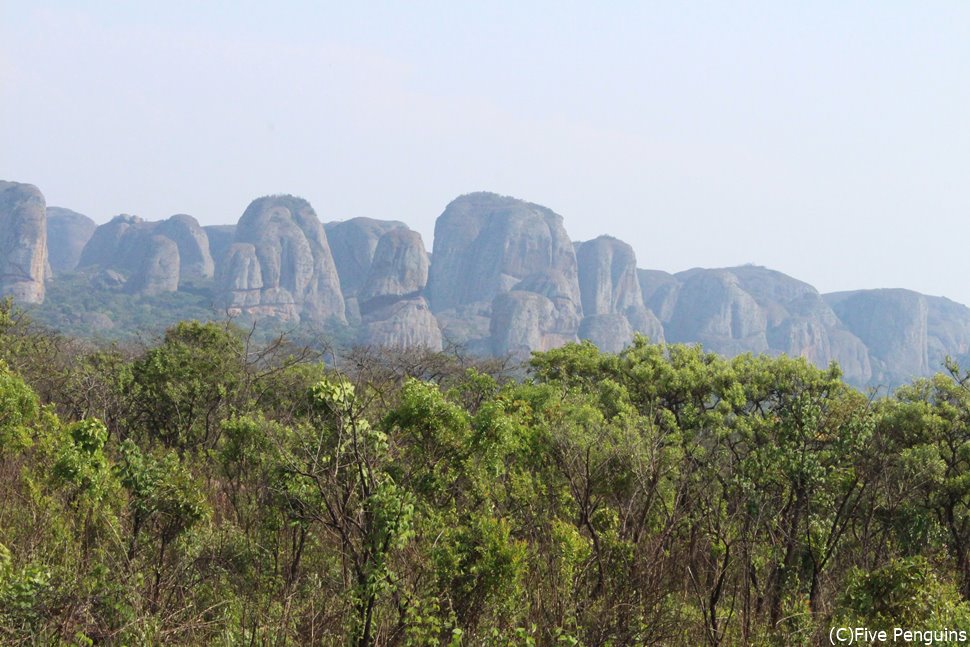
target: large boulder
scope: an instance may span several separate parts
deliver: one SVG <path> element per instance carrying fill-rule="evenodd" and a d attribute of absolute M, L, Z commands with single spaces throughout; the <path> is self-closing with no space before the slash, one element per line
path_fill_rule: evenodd
<path fill-rule="evenodd" d="M 153 233 L 167 237 L 177 245 L 180 259 L 179 274 L 179 281 L 211 279 L 214 275 L 214 262 L 210 252 L 209 243 L 206 231 L 201 227 L 195 218 L 186 214 L 177 214 L 159 223 L 155 228 Z"/>
<path fill-rule="evenodd" d="M 184 214 L 175 215 L 163 221 L 146 221 L 137 216 L 123 214 L 113 217 L 109 222 L 97 227 L 81 252 L 78 269 L 114 270 L 127 278 L 130 282 L 125 289 L 133 294 L 152 295 L 167 291 L 176 291 L 185 281 L 197 281 L 211 278 L 214 273 L 214 263 L 210 254 L 207 234 L 194 217 Z M 156 238 L 164 238 L 173 244 L 177 250 L 178 265 L 173 270 L 168 266 L 172 257 L 170 246 L 160 242 Z M 151 263 L 162 263 L 164 267 L 164 279 L 159 278 L 160 267 Z"/>
<path fill-rule="evenodd" d="M 268 315 L 286 319 L 303 319 L 320 322 L 330 319 L 345 322 L 345 308 L 336 269 L 324 229 L 309 203 L 303 199 L 287 195 L 261 197 L 250 204 L 237 225 L 234 243 L 220 267 L 217 289 L 221 292 L 222 305 L 234 314 Z M 253 281 L 258 276 L 259 286 Z M 245 249 L 236 245 L 249 245 Z"/>
<path fill-rule="evenodd" d="M 42 303 L 45 295 L 44 283 L 48 267 L 47 248 L 46 205 L 45 198 L 35 186 L 21 183 L 0 181 L 0 295 L 7 296 L 24 303 Z"/>
<path fill-rule="evenodd" d="M 461 196 L 449 204 L 436 222 L 434 242 L 433 262 L 429 276 L 428 291 L 431 304 L 435 312 L 477 302 L 491 302 L 495 296 L 508 291 L 526 277 L 537 272 L 552 270 L 560 272 L 570 284 L 570 296 L 576 304 L 580 302 L 576 259 L 572 244 L 562 224 L 562 217 L 545 207 L 513 198 L 483 192 Z"/>
<path fill-rule="evenodd" d="M 84 247 L 93 234 L 97 226 L 95 222 L 88 217 L 68 209 L 57 207 L 47 207 L 46 211 L 47 223 L 47 236 L 48 258 L 51 269 L 54 274 L 60 274 L 73 271 L 77 266 Z"/>
<path fill-rule="evenodd" d="M 429 262 L 420 234 L 405 228 L 396 227 L 389 230 L 379 238 L 367 276 L 357 295 L 362 322 L 358 341 L 364 344 L 402 348 L 423 347 L 438 351 L 442 349 L 442 337 L 440 327 L 427 302 L 421 293 L 427 282 Z"/>
<path fill-rule="evenodd" d="M 422 291 L 427 283 L 430 263 L 419 233 L 405 228 L 395 228 L 382 235 L 379 240 L 365 281 L 360 290 L 358 297 L 362 314 L 367 308 L 367 302 L 376 298 L 415 296 Z"/>
<path fill-rule="evenodd" d="M 576 245 L 580 288 L 584 315 L 589 319 L 580 328 L 579 337 L 590 340 L 600 348 L 612 352 L 617 352 L 632 342 L 633 334 L 640 332 L 656 342 L 664 342 L 663 326 L 654 314 L 645 306 L 639 280 L 635 253 L 630 245 L 613 237 L 602 236 L 593 240 Z"/>
<path fill-rule="evenodd" d="M 722 269 L 695 269 L 673 275 L 640 272 L 641 288 L 646 303 L 660 313 L 667 341 L 689 343 L 700 342 L 709 350 L 730 356 L 745 352 L 780 354 L 803 357 L 821 368 L 833 361 L 840 363 L 846 379 L 856 384 L 868 383 L 873 371 L 866 345 L 851 329 L 843 324 L 814 287 L 780 273 L 756 265 Z"/>
<path fill-rule="evenodd" d="M 497 355 L 509 355 L 521 359 L 527 358 L 532 351 L 545 351 L 575 340 L 575 333 L 568 335 L 558 334 L 556 330 L 560 324 L 554 303 L 548 298 L 538 293 L 517 290 L 500 294 L 493 300 L 490 324 L 490 334 L 492 342 L 492 352 Z"/>
<path fill-rule="evenodd" d="M 530 349 L 550 348 L 553 338 L 565 342 L 575 340 L 582 314 L 575 250 L 563 227 L 561 216 L 542 206 L 490 193 L 475 193 L 459 197 L 449 204 L 436 223 L 433 261 L 430 269 L 427 290 L 432 308 L 441 321 L 449 340 L 475 348 L 485 346 L 495 352 L 521 354 L 523 345 L 534 344 Z M 461 332 L 482 333 L 481 317 L 489 319 L 488 337 L 462 337 Z M 514 288 L 517 295 L 500 299 Z M 526 328 L 506 330 L 508 325 Z"/>
<path fill-rule="evenodd" d="M 363 217 L 359 217 L 343 221 L 330 222 L 324 225 L 339 277 L 342 292 L 345 297 L 354 296 L 367 280 L 380 238 L 389 231 L 400 228 L 408 229 L 404 222 L 379 220 Z"/>
<path fill-rule="evenodd" d="M 358 339 L 359 343 L 368 345 L 401 348 L 421 347 L 436 351 L 442 350 L 442 334 L 437 320 L 432 313 L 426 300 L 421 296 L 395 299 L 369 312 L 364 316 Z"/>
<path fill-rule="evenodd" d="M 129 293 L 147 296 L 153 296 L 168 292 L 173 292 L 178 289 L 180 272 L 180 255 L 177 243 L 166 236 L 154 235 L 148 238 L 146 254 L 138 270 L 125 284 L 125 288 Z"/>

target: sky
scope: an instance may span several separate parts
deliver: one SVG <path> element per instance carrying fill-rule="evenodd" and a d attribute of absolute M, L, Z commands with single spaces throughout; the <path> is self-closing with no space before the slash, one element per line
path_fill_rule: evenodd
<path fill-rule="evenodd" d="M 970 304 L 965 265 L 970 231 L 970 2 L 489 2 L 264 2 L 260 1 L 66 2 L 0 0 L 0 179 L 36 184 L 51 206 L 68 207 L 103 223 L 120 212 L 155 220 L 187 212 L 204 224 L 235 223 L 254 197 L 285 192 L 308 198 L 323 221 L 365 217 L 404 220 L 431 245 L 435 220 L 452 198 L 485 189 L 542 204 L 558 212 L 574 241 L 610 234 L 633 245 L 640 267 L 670 271 L 756 263 L 809 282 L 821 291 L 900 286 Z"/>

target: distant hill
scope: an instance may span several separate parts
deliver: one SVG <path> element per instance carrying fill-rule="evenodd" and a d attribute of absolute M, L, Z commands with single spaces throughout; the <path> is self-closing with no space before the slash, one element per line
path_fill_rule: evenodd
<path fill-rule="evenodd" d="M 76 336 L 125 337 L 191 318 L 262 320 L 292 329 L 299 327 L 344 343 L 439 349 L 458 344 L 474 354 L 523 356 L 586 338 L 604 350 L 618 352 L 639 333 L 657 342 L 698 343 L 719 354 L 761 353 L 800 356 L 821 367 L 837 361 L 850 384 L 890 386 L 939 371 L 947 356 L 970 364 L 970 309 L 955 302 L 898 288 L 821 294 L 809 284 L 765 267 L 697 268 L 675 274 L 640 267 L 631 245 L 608 235 L 580 243 L 569 239 L 562 217 L 544 206 L 483 191 L 458 197 L 447 206 L 436 223 L 433 253 L 428 253 L 420 235 L 401 222 L 361 218 L 323 224 L 307 201 L 287 194 L 255 199 L 236 224 L 201 227 L 193 216 L 179 214 L 158 223 L 123 214 L 100 226 L 67 208 L 46 208 L 42 193 L 31 185 L 0 181 L 0 263 L 9 270 L 0 277 L 0 293 L 35 305 L 34 314 L 43 323 Z"/>

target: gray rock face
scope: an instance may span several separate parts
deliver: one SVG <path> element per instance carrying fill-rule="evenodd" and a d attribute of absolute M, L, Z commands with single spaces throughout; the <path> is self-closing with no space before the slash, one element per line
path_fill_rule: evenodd
<path fill-rule="evenodd" d="M 214 262 L 210 252 L 208 238 L 206 233 L 194 217 L 184 214 L 177 214 L 158 224 L 154 229 L 155 234 L 165 236 L 177 244 L 180 259 L 179 274 L 179 281 L 211 279 L 214 275 Z"/>
<path fill-rule="evenodd" d="M 215 267 L 209 251 L 208 236 L 193 217 L 183 214 L 176 215 L 163 221 L 145 221 L 137 216 L 123 214 L 96 228 L 81 253 L 78 269 L 91 268 L 110 269 L 127 276 L 126 290 L 134 294 L 152 295 L 167 291 L 175 291 L 186 281 L 196 281 L 211 278 Z M 175 245 L 177 265 L 173 274 L 169 265 L 172 258 L 171 247 L 155 239 L 164 238 Z"/>
<path fill-rule="evenodd" d="M 285 319 L 304 319 L 321 322 L 332 318 L 345 323 L 345 305 L 340 289 L 338 275 L 323 227 L 308 202 L 300 198 L 285 195 L 260 198 L 250 204 L 237 225 L 234 243 L 220 267 L 218 286 L 224 304 L 230 312 L 273 316 Z"/>
<path fill-rule="evenodd" d="M 490 323 L 490 334 L 492 342 L 492 352 L 497 355 L 511 355 L 518 358 L 527 358 L 532 351 L 548 350 L 575 340 L 575 334 L 568 336 L 561 335 L 554 332 L 558 325 L 556 307 L 550 299 L 540 294 L 524 291 L 515 291 L 499 294 L 493 302 Z"/>
<path fill-rule="evenodd" d="M 48 266 L 47 251 L 46 205 L 44 197 L 34 185 L 0 181 L 0 295 L 11 296 L 14 300 L 25 303 L 42 303 L 45 295 L 44 281 Z"/>
<path fill-rule="evenodd" d="M 61 274 L 72 271 L 77 267 L 82 251 L 84 247 L 93 234 L 97 226 L 93 220 L 83 215 L 70 210 L 58 207 L 47 207 L 46 213 L 47 219 L 47 240 L 49 264 L 54 274 Z"/>
<path fill-rule="evenodd" d="M 428 291 L 432 307 L 435 312 L 477 302 L 491 302 L 495 296 L 509 290 L 529 275 L 548 270 L 559 271 L 571 286 L 571 297 L 575 303 L 580 303 L 575 252 L 563 226 L 562 217 L 545 207 L 490 193 L 474 193 L 460 197 L 449 204 L 436 223 L 432 266 L 429 277 Z"/>
<path fill-rule="evenodd" d="M 362 327 L 359 339 L 360 343 L 403 348 L 422 347 L 438 350 L 442 349 L 442 336 L 438 322 L 421 293 L 427 281 L 429 262 L 419 233 L 403 228 L 393 228 L 382 235 L 377 243 L 367 277 L 357 296 L 362 320 Z"/>
<path fill-rule="evenodd" d="M 178 245 L 168 237 L 153 234 L 148 240 L 146 256 L 138 270 L 125 285 L 125 290 L 131 293 L 147 296 L 152 296 L 167 292 L 173 292 L 178 289 L 180 272 L 180 257 Z"/>
<path fill-rule="evenodd" d="M 657 270 L 638 269 L 637 273 L 644 304 L 648 308 L 662 321 L 668 321 L 672 318 L 674 308 L 681 285 L 680 281 L 672 274 Z"/>
<path fill-rule="evenodd" d="M 643 333 L 656 342 L 664 341 L 663 326 L 656 316 L 645 307 L 637 270 L 635 254 L 631 246 L 624 242 L 607 235 L 576 245 L 583 312 L 589 320 L 581 326 L 579 336 L 590 340 L 601 349 L 617 352 L 632 342 L 633 334 L 637 332 Z"/>
<path fill-rule="evenodd" d="M 621 314 L 599 314 L 585 317 L 579 330 L 579 337 L 593 342 L 602 352 L 613 353 L 618 353 L 628 346 L 633 337 L 634 332 L 627 318 Z"/>
<path fill-rule="evenodd" d="M 326 223 L 325 228 L 339 276 L 341 289 L 345 297 L 355 296 L 367 279 L 375 254 L 379 239 L 386 233 L 397 228 L 408 229 L 404 223 L 397 221 L 386 221 L 360 217 L 345 221 Z"/>
<path fill-rule="evenodd" d="M 929 306 L 925 297 L 918 293 L 901 289 L 879 289 L 827 294 L 825 298 L 841 320 L 868 348 L 873 366 L 873 382 L 893 386 L 912 377 L 930 373 L 928 335 Z M 935 365 L 934 370 L 941 368 Z"/>
<path fill-rule="evenodd" d="M 398 299 L 365 314 L 358 341 L 363 344 L 401 348 L 423 347 L 436 351 L 442 350 L 442 334 L 437 320 L 430 310 L 428 303 L 423 297 L 418 296 Z"/>
<path fill-rule="evenodd" d="M 214 225 L 203 227 L 209 242 L 209 250 L 214 264 L 214 268 L 219 266 L 223 259 L 227 254 L 234 240 L 236 225 Z"/>
<path fill-rule="evenodd" d="M 419 293 L 427 283 L 430 264 L 420 234 L 409 229 L 395 228 L 380 236 L 367 277 L 358 296 L 362 314 L 368 309 L 367 304 L 372 299 L 386 297 L 403 297 Z"/>
<path fill-rule="evenodd" d="M 445 323 L 446 336 L 461 331 L 481 331 L 480 316 L 490 319 L 487 338 L 461 338 L 453 340 L 473 347 L 484 344 L 494 352 L 521 354 L 526 346 L 531 350 L 553 347 L 553 340 L 574 341 L 582 315 L 575 252 L 562 224 L 561 216 L 542 206 L 489 193 L 476 193 L 463 196 L 450 203 L 436 223 L 434 253 L 427 288 L 433 310 Z M 515 295 L 504 296 L 514 288 Z"/>
<path fill-rule="evenodd" d="M 709 350 L 730 356 L 745 352 L 799 355 L 823 368 L 833 360 L 839 362 L 847 379 L 857 384 L 867 383 L 873 374 L 866 344 L 844 325 L 813 287 L 778 272 L 755 266 L 746 266 L 716 270 L 690 270 L 673 276 L 656 272 L 640 275 L 644 280 L 641 287 L 646 302 L 668 317 L 663 322 L 667 341 L 688 343 L 700 342 Z"/>
<path fill-rule="evenodd" d="M 631 246 L 624 242 L 608 236 L 603 236 L 578 245 L 577 258 L 583 310 L 586 316 L 611 314 L 624 312 L 629 308 L 642 308 L 644 304 L 637 273 L 635 253 Z"/>
<path fill-rule="evenodd" d="M 130 275 L 138 270 L 146 253 L 153 223 L 149 223 L 137 216 L 123 214 L 113 217 L 109 222 L 97 227 L 83 249 L 78 264 L 79 269 L 93 267 L 110 268 Z"/>

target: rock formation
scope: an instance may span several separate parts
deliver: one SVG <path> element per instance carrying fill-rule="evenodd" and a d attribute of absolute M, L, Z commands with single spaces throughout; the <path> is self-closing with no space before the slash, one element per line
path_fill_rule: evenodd
<path fill-rule="evenodd" d="M 179 285 L 180 269 L 180 254 L 178 244 L 168 237 L 160 235 L 153 235 L 148 238 L 145 248 L 146 254 L 138 269 L 124 285 L 127 292 L 144 296 L 153 296 L 164 293 L 177 291 Z"/>
<path fill-rule="evenodd" d="M 83 215 L 70 210 L 58 207 L 46 207 L 48 259 L 52 271 L 55 275 L 73 271 L 77 266 L 84 247 L 93 234 L 97 226 L 93 220 Z"/>
<path fill-rule="evenodd" d="M 235 235 L 236 225 L 212 225 L 203 227 L 209 242 L 209 248 L 210 254 L 213 260 L 214 267 L 218 267 L 227 254 L 230 246 L 232 245 Z"/>
<path fill-rule="evenodd" d="M 355 296 L 366 280 L 373 260 L 379 239 L 386 233 L 397 228 L 408 229 L 404 223 L 397 221 L 386 221 L 360 217 L 344 221 L 333 222 L 325 224 L 325 228 L 339 276 L 341 288 L 344 296 Z"/>
<path fill-rule="evenodd" d="M 931 367 L 929 359 L 929 308 L 926 297 L 918 293 L 902 289 L 875 289 L 825 294 L 825 299 L 848 329 L 866 345 L 873 365 L 872 381 L 885 386 L 894 386 L 916 375 L 924 375 L 943 368 L 939 365 Z"/>
<path fill-rule="evenodd" d="M 362 321 L 359 343 L 398 347 L 425 347 L 434 350 L 442 350 L 442 338 L 439 325 L 422 293 L 427 282 L 429 262 L 420 234 L 405 228 L 392 228 L 380 237 L 366 278 L 357 295 Z"/>
<path fill-rule="evenodd" d="M 616 353 L 631 343 L 634 332 L 642 333 L 655 342 L 664 342 L 663 326 L 657 317 L 645 307 L 637 271 L 635 254 L 631 246 L 624 242 L 608 236 L 602 236 L 593 240 L 578 244 L 576 248 L 583 312 L 586 318 L 578 333 L 581 338 L 589 339 L 601 349 Z"/>
<path fill-rule="evenodd" d="M 164 236 L 173 241 L 177 246 L 180 260 L 178 281 L 183 282 L 189 280 L 197 281 L 214 278 L 214 262 L 210 252 L 207 234 L 194 217 L 184 214 L 177 214 L 159 223 L 154 229 L 153 234 Z"/>
<path fill-rule="evenodd" d="M 580 302 L 575 252 L 562 223 L 562 217 L 545 207 L 490 193 L 474 193 L 460 197 L 449 204 L 435 224 L 434 262 L 430 271 L 428 289 L 431 304 L 435 312 L 477 302 L 490 302 L 497 295 L 510 290 L 524 278 L 536 272 L 552 270 L 562 273 L 571 287 L 571 296 L 576 303 Z"/>
<path fill-rule="evenodd" d="M 24 303 L 40 303 L 44 301 L 46 272 L 48 267 L 47 248 L 46 205 L 44 197 L 34 185 L 0 181 L 0 295 L 7 296 Z"/>
<path fill-rule="evenodd" d="M 343 221 L 324 224 L 339 276 L 341 288 L 345 301 L 347 320 L 353 325 L 359 324 L 361 320 L 358 297 L 358 292 L 366 280 L 370 271 L 379 239 L 386 233 L 397 228 L 408 229 L 404 223 L 397 221 L 384 221 L 361 217 Z"/>
<path fill-rule="evenodd" d="M 714 270 L 696 269 L 672 275 L 656 272 L 639 275 L 644 279 L 642 291 L 647 303 L 661 313 L 667 342 L 701 343 L 709 350 L 730 356 L 745 352 L 799 355 L 823 368 L 833 360 L 839 362 L 847 379 L 857 383 L 866 383 L 872 375 L 872 368 L 865 344 L 845 326 L 813 287 L 778 272 L 755 266 L 746 266 Z"/>
<path fill-rule="evenodd" d="M 255 316 L 268 315 L 284 319 L 305 319 L 322 323 L 332 318 L 345 323 L 345 306 L 336 269 L 324 229 L 309 203 L 301 198 L 285 195 L 262 197 L 251 203 L 238 223 L 233 244 L 220 267 L 217 288 L 221 294 L 222 304 L 229 312 L 250 314 Z"/>
<path fill-rule="evenodd" d="M 137 216 L 122 214 L 96 229 L 82 251 L 77 269 L 91 268 L 110 269 L 123 274 L 128 281 L 134 281 L 125 289 L 134 294 L 152 295 L 167 291 L 174 291 L 186 281 L 197 281 L 211 278 L 214 273 L 214 264 L 209 251 L 208 237 L 195 218 L 184 214 L 175 215 L 164 221 L 146 221 Z M 173 258 L 171 246 L 158 241 L 159 236 L 174 244 L 176 252 Z M 176 264 L 174 269 L 170 266 L 174 257 Z"/>
<path fill-rule="evenodd" d="M 436 223 L 434 255 L 427 289 L 433 309 L 443 323 L 444 334 L 455 341 L 475 347 L 485 344 L 496 353 L 520 353 L 527 347 L 534 351 L 547 346 L 554 340 L 575 340 L 582 312 L 575 252 L 562 224 L 561 216 L 542 206 L 489 193 L 475 193 L 460 197 L 449 204 Z M 488 339 L 463 337 L 462 333 L 482 332 L 482 317 L 489 318 Z M 523 327 L 518 330 L 505 330 L 505 324 Z M 518 295 L 505 296 L 514 287 Z"/>

